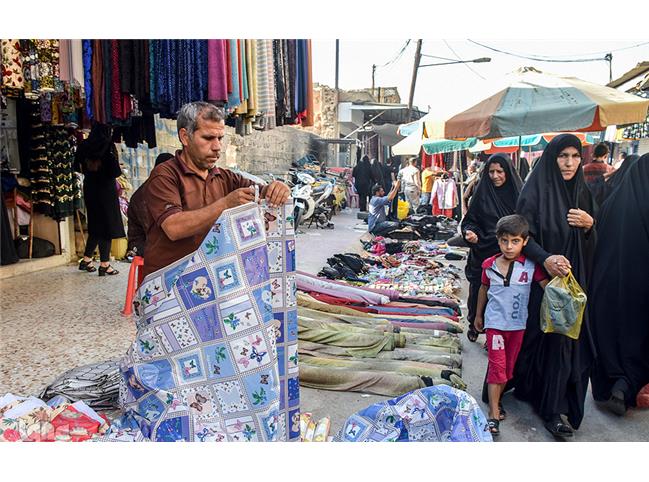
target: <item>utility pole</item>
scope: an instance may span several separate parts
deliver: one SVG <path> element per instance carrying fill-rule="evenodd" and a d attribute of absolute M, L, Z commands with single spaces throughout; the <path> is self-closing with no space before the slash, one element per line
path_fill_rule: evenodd
<path fill-rule="evenodd" d="M 408 107 L 407 122 L 411 121 L 412 115 L 412 111 L 414 96 L 416 82 L 419 65 L 420 65 L 421 55 L 422 40 L 420 38 L 417 43 L 414 62 L 413 71 L 410 89 Z"/>
<path fill-rule="evenodd" d="M 609 83 L 613 82 L 612 81 L 612 53 L 608 53 L 607 55 L 606 53 L 605 59 L 609 64 Z"/>
<path fill-rule="evenodd" d="M 336 92 L 338 92 L 339 86 L 339 39 L 336 39 L 335 44 L 335 88 Z"/>
<path fill-rule="evenodd" d="M 376 64 L 373 64 L 372 67 L 372 96 L 374 96 L 375 84 L 375 78 Z"/>

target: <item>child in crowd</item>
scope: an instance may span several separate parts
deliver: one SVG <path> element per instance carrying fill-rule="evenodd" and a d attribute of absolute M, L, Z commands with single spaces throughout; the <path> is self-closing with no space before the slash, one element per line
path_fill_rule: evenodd
<path fill-rule="evenodd" d="M 474 323 L 477 330 L 481 331 L 486 328 L 488 359 L 487 381 L 489 400 L 488 427 L 494 437 L 500 434 L 499 422 L 505 419 L 505 412 L 500 401 L 506 384 L 512 377 L 515 364 L 521 347 L 527 319 L 527 309 L 532 281 L 538 282 L 544 289 L 548 282 L 546 275 L 541 266 L 525 258 L 521 251 L 528 242 L 529 224 L 523 216 L 515 214 L 501 218 L 496 225 L 496 234 L 501 253 L 485 260 L 483 264 L 482 285 L 478 294 L 476 318 Z"/>

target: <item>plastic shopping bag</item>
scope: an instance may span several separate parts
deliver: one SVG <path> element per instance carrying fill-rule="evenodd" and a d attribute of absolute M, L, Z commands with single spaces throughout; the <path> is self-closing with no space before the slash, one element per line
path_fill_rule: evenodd
<path fill-rule="evenodd" d="M 409 216 L 408 215 L 410 208 L 410 204 L 406 201 L 402 200 L 398 200 L 397 212 L 397 216 L 399 220 L 402 220 Z"/>
<path fill-rule="evenodd" d="M 547 284 L 541 306 L 541 328 L 544 333 L 558 333 L 578 340 L 582 323 L 587 297 L 571 271 L 567 276 L 563 278 L 555 277 Z"/>

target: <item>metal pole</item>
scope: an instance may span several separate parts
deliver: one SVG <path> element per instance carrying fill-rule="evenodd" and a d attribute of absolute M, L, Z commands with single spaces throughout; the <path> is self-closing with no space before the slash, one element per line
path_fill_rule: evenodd
<path fill-rule="evenodd" d="M 335 88 L 337 92 L 339 88 L 339 39 L 336 39 L 335 46 Z"/>
<path fill-rule="evenodd" d="M 417 42 L 411 83 L 408 106 L 407 121 L 409 122 L 411 119 L 415 88 L 418 70 L 420 63 L 421 57 L 421 53 L 422 41 L 420 38 Z"/>
<path fill-rule="evenodd" d="M 613 82 L 612 81 L 612 53 L 608 53 L 605 57 L 609 64 L 609 83 Z"/>
<path fill-rule="evenodd" d="M 372 66 L 372 96 L 374 96 L 375 84 L 375 76 L 376 66 L 374 63 Z"/>

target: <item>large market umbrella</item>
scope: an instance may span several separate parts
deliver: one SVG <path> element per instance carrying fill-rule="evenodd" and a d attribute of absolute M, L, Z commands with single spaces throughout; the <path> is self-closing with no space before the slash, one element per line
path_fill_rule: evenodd
<path fill-rule="evenodd" d="M 486 138 L 507 137 L 558 131 L 600 131 L 610 125 L 619 125 L 641 122 L 646 118 L 649 107 L 649 99 L 645 99 L 610 88 L 571 77 L 564 77 L 543 73 L 531 67 L 525 67 L 515 72 L 513 81 L 505 89 L 446 121 L 444 138 L 465 138 L 469 137 Z"/>

